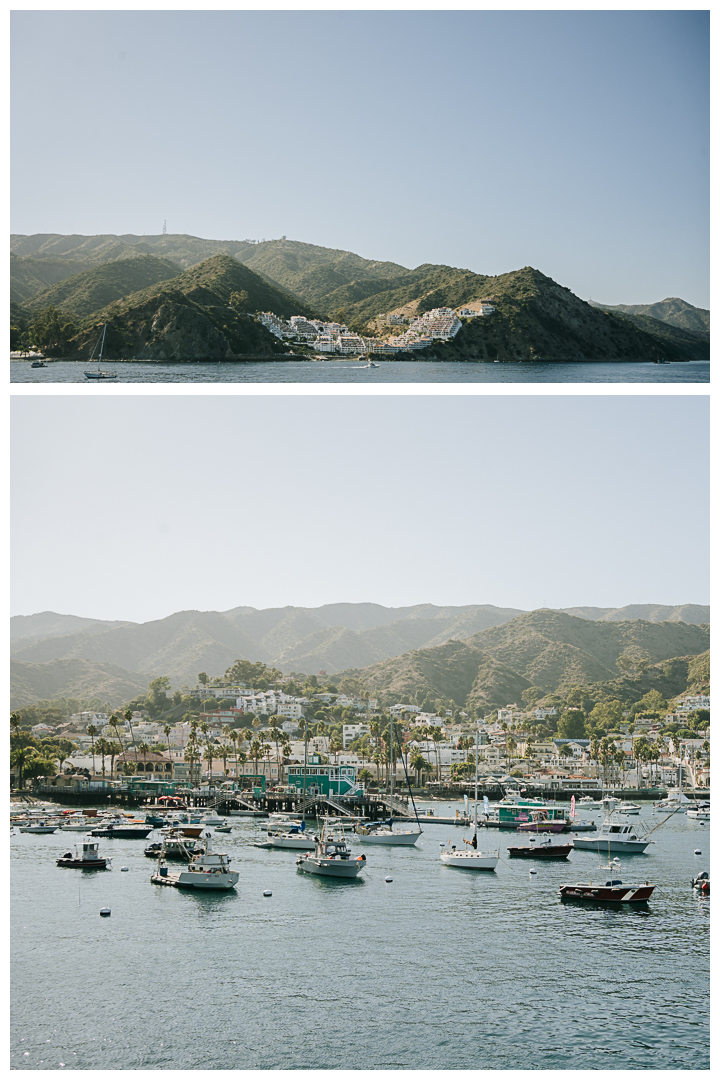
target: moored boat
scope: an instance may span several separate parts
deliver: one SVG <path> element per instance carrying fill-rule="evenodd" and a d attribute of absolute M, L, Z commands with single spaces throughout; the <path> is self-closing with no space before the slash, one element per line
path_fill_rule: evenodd
<path fill-rule="evenodd" d="M 32 822 L 24 825 L 21 825 L 19 830 L 21 833 L 44 834 L 54 833 L 59 827 L 57 823 L 49 823 L 46 821 L 40 821 L 36 822 Z"/>
<path fill-rule="evenodd" d="M 582 850 L 592 850 L 605 853 L 615 852 L 638 853 L 643 853 L 650 844 L 655 842 L 642 835 L 638 825 L 629 822 L 611 813 L 606 817 L 596 835 L 591 837 L 585 836 L 576 836 L 574 840 L 574 848 Z"/>
<path fill-rule="evenodd" d="M 99 856 L 98 851 L 99 845 L 86 840 L 82 845 L 81 855 L 76 847 L 74 854 L 71 850 L 56 860 L 56 865 L 60 867 L 95 870 L 96 869 L 105 869 L 110 866 L 111 860 Z"/>
<path fill-rule="evenodd" d="M 573 844 L 553 844 L 549 837 L 537 843 L 532 843 L 526 846 L 515 846 L 507 848 L 510 858 L 517 858 L 566 859 L 573 849 Z"/>
<path fill-rule="evenodd" d="M 701 802 L 686 811 L 686 816 L 692 820 L 705 821 L 710 821 L 710 802 Z"/>
<path fill-rule="evenodd" d="M 357 825 L 355 831 L 359 840 L 365 843 L 370 843 L 395 846 L 408 846 L 415 845 L 422 834 L 422 830 L 418 827 L 411 829 L 394 829 L 392 820 L 386 821 L 368 822 Z"/>
<path fill-rule="evenodd" d="M 239 878 L 239 874 L 229 868 L 231 860 L 226 853 L 213 853 L 208 839 L 207 850 L 202 854 L 195 855 L 185 870 L 171 873 L 161 857 L 158 861 L 158 868 L 151 878 L 152 883 L 174 886 L 180 888 L 191 888 L 203 890 L 225 890 L 234 888 Z"/>
<path fill-rule="evenodd" d="M 355 878 L 363 868 L 366 860 L 364 853 L 354 858 L 345 840 L 342 825 L 331 824 L 325 819 L 320 835 L 316 839 L 313 853 L 307 852 L 297 857 L 296 867 L 306 873 L 335 878 Z"/>
<path fill-rule="evenodd" d="M 146 839 L 152 830 L 152 827 L 148 826 L 130 825 L 111 822 L 111 823 L 91 831 L 91 836 L 123 839 Z"/>
<path fill-rule="evenodd" d="M 615 904 L 636 903 L 644 903 L 650 898 L 656 886 L 648 882 L 631 884 L 623 882 L 620 878 L 620 863 L 618 858 L 614 858 L 611 862 L 598 868 L 599 877 L 594 881 L 580 882 L 570 885 L 560 885 L 559 889 L 561 900 L 571 900 L 583 902 L 598 902 Z"/>

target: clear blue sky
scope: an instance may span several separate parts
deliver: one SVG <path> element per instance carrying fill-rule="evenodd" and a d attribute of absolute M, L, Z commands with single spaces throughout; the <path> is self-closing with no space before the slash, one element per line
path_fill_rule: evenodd
<path fill-rule="evenodd" d="M 219 396 L 17 396 L 12 397 L 13 533 L 12 614 L 49 610 L 105 619 L 150 620 L 183 609 L 222 610 L 243 604 L 257 607 L 371 601 L 387 605 L 488 603 L 526 609 L 547 606 L 708 603 L 708 466 L 709 402 L 706 395 L 478 396 Z"/>
<path fill-rule="evenodd" d="M 649 303 L 672 295 L 708 307 L 709 13 L 701 11 L 249 12 L 27 11 L 12 14 L 12 232 L 159 233 L 166 218 L 169 231 L 219 239 L 292 238 L 412 266 L 433 261 L 493 275 L 532 264 L 581 296 L 609 303 Z"/>

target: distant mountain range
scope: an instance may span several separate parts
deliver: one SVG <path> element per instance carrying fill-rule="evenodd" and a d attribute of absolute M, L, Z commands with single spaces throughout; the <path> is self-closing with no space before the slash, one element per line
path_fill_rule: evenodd
<path fill-rule="evenodd" d="M 81 353 L 101 323 L 114 319 L 108 357 L 133 355 L 140 359 L 227 357 L 254 350 L 260 353 L 278 351 L 262 326 L 255 335 L 227 318 L 227 297 L 232 290 L 248 292 L 247 311 L 274 310 L 278 315 L 301 314 L 335 318 L 361 333 L 386 333 L 388 315 L 413 316 L 439 306 L 457 307 L 491 296 L 497 311 L 492 317 L 469 319 L 453 341 L 423 352 L 446 360 L 708 359 L 709 313 L 678 300 L 667 300 L 655 305 L 608 307 L 587 303 L 531 266 L 494 277 L 443 265 L 424 264 L 412 270 L 390 262 L 367 260 L 349 252 L 283 239 L 268 241 L 214 241 L 183 235 L 142 236 L 70 236 L 40 234 L 11 237 L 11 297 L 14 319 L 28 318 L 49 303 L 86 321 L 87 334 L 78 336 L 72 343 Z M 231 265 L 245 267 L 244 285 L 232 281 Z M 195 288 L 197 272 L 204 278 L 205 290 L 199 294 Z M 177 277 L 165 278 L 173 266 L 178 268 Z M 157 278 L 138 284 L 143 275 Z M 123 319 L 131 328 L 123 332 Z"/>
<path fill-rule="evenodd" d="M 368 669 L 415 655 L 417 651 L 449 648 L 450 654 L 463 643 L 475 642 L 475 636 L 528 616 L 519 610 L 485 605 L 454 607 L 420 605 L 404 608 L 389 608 L 373 604 L 336 604 L 313 608 L 256 609 L 242 606 L 225 612 L 178 612 L 164 619 L 141 624 L 89 619 L 49 612 L 11 618 L 12 684 L 14 707 L 52 697 L 100 697 L 115 704 L 132 697 L 159 675 L 169 675 L 174 686 L 194 685 L 200 670 L 219 676 L 237 659 L 260 660 L 284 670 L 312 674 L 324 669 L 331 675 L 342 671 Z M 694 605 L 670 606 L 636 605 L 626 608 L 574 608 L 568 616 L 578 624 L 629 624 L 628 620 L 644 619 L 644 625 L 675 626 L 677 632 L 709 622 L 709 607 Z"/>
<path fill-rule="evenodd" d="M 355 677 L 367 691 L 387 703 L 403 702 L 427 705 L 448 702 L 482 711 L 521 701 L 524 691 L 534 691 L 537 699 L 578 686 L 588 688 L 597 699 L 617 698 L 626 702 L 637 701 L 651 688 L 671 697 L 683 692 L 690 682 L 709 678 L 707 659 L 709 627 L 676 622 L 624 621 L 589 621 L 560 612 L 540 610 L 521 615 L 502 625 L 474 634 L 464 641 L 451 640 L 441 645 L 413 651 L 360 670 L 342 672 L 339 676 Z M 636 670 L 624 675 L 617 663 L 622 654 L 646 661 Z"/>

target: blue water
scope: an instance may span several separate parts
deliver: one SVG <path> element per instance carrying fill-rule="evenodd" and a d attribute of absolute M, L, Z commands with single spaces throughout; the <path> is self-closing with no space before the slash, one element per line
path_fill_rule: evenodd
<path fill-rule="evenodd" d="M 708 1069 L 708 950 L 710 901 L 696 897 L 689 880 L 709 863 L 709 829 L 678 815 L 656 832 L 648 854 L 625 858 L 621 877 L 658 883 L 653 899 L 641 910 L 562 905 L 557 885 L 586 878 L 599 863 L 596 853 L 575 851 L 567 863 L 536 863 L 533 877 L 526 862 L 501 862 L 494 874 L 465 872 L 439 864 L 439 843 L 464 834 L 452 826 L 424 824 L 423 849 L 365 847 L 368 871 L 363 882 L 330 882 L 297 873 L 292 852 L 255 850 L 249 841 L 263 836 L 259 823 L 242 820 L 230 836 L 216 835 L 216 847 L 229 853 L 241 877 L 236 892 L 205 896 L 152 885 L 153 862 L 142 855 L 142 841 L 101 840 L 101 850 L 113 856 L 113 871 L 89 873 L 56 868 L 54 859 L 71 845 L 66 834 L 12 836 L 12 1067 L 23 1069 L 630 1069 Z M 488 829 L 481 846 L 499 846 L 505 860 L 510 836 Z M 105 905 L 113 911 L 107 920 L 98 915 Z"/>
<path fill-rule="evenodd" d="M 707 383 L 710 379 L 710 362 L 668 364 L 609 362 L 568 363 L 475 363 L 378 361 L 378 368 L 365 368 L 355 360 L 325 361 L 154 363 L 107 363 L 102 366 L 117 372 L 117 379 L 101 383 L 85 379 L 86 362 L 53 361 L 46 368 L 33 369 L 28 361 L 14 361 L 10 363 L 11 383 L 81 383 L 87 385 L 110 387 L 119 383 L 301 383 L 355 383 L 366 385 L 393 383 L 644 383 Z"/>

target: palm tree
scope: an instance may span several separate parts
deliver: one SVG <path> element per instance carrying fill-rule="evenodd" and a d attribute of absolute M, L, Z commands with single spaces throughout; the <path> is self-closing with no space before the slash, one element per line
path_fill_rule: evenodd
<path fill-rule="evenodd" d="M 105 757 L 109 755 L 109 751 L 110 743 L 106 738 L 102 737 L 97 740 L 96 747 L 98 752 L 101 756 L 101 765 L 102 777 L 104 780 L 105 774 Z"/>
<path fill-rule="evenodd" d="M 132 742 L 135 748 L 135 739 L 133 725 L 133 711 L 129 708 L 124 712 L 123 717 L 128 723 L 129 728 Z"/>
<path fill-rule="evenodd" d="M 112 741 L 108 743 L 110 758 L 111 756 L 111 779 L 112 779 L 115 760 L 117 755 L 122 754 L 123 750 L 122 744 L 119 742 Z"/>
<path fill-rule="evenodd" d="M 117 713 L 112 713 L 109 719 L 109 722 L 112 727 L 115 734 L 116 741 L 120 743 L 122 749 L 122 741 L 118 730 L 120 719 Z"/>
<path fill-rule="evenodd" d="M 435 745 L 434 749 L 435 749 L 437 769 L 437 779 L 440 780 L 439 743 L 443 741 L 444 737 L 442 730 L 440 726 L 436 726 L 431 729 L 431 737 Z"/>
<path fill-rule="evenodd" d="M 92 724 L 88 725 L 86 730 L 88 735 L 90 735 L 91 739 L 92 766 L 93 770 L 93 776 L 95 773 L 95 745 L 94 740 L 99 731 L 96 725 Z"/>
<path fill-rule="evenodd" d="M 18 769 L 18 786 L 21 790 L 24 786 L 24 769 L 36 755 L 35 748 L 31 746 L 15 748 L 11 753 L 11 766 Z"/>
<path fill-rule="evenodd" d="M 279 743 L 283 733 L 281 727 L 280 729 L 275 722 L 270 729 L 269 734 L 270 738 L 274 741 L 276 752 L 276 760 L 280 762 Z"/>
<path fill-rule="evenodd" d="M 15 734 L 19 731 L 21 724 L 21 715 L 16 712 L 12 712 L 10 717 L 10 721 L 11 733 Z"/>
<path fill-rule="evenodd" d="M 262 751 L 261 744 L 259 740 L 256 738 L 252 740 L 249 750 L 250 750 L 250 754 L 255 766 L 255 772 L 257 775 L 258 769 L 258 761 Z"/>
<path fill-rule="evenodd" d="M 147 757 L 147 753 L 150 751 L 150 747 L 147 743 L 143 742 L 138 745 L 138 753 L 142 753 L 143 757 L 144 768 L 146 772 Z"/>
<path fill-rule="evenodd" d="M 169 736 L 170 736 L 172 729 L 169 724 L 165 724 L 163 728 L 163 732 L 166 738 L 168 746 L 168 754 L 171 759 L 171 753 Z"/>

